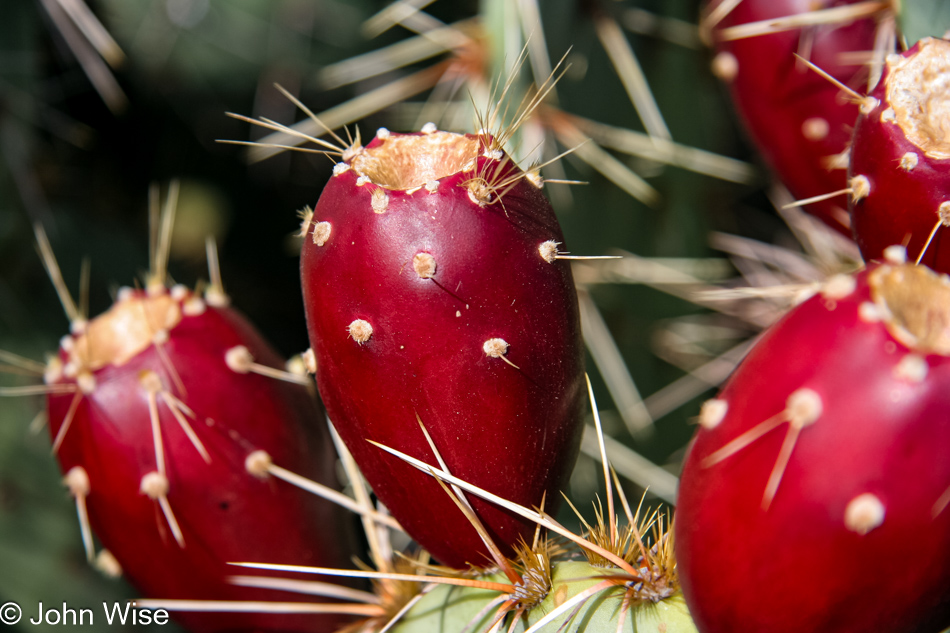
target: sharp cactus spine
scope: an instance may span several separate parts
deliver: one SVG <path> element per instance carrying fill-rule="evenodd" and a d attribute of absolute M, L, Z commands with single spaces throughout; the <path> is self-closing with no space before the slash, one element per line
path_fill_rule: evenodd
<path fill-rule="evenodd" d="M 336 170 L 314 210 L 301 256 L 302 282 L 319 387 L 332 420 L 376 492 L 410 534 L 442 563 L 456 567 L 486 564 L 487 554 L 476 532 L 435 482 L 386 455 L 366 441 L 373 440 L 429 460 L 433 457 L 416 420 L 421 418 L 452 473 L 528 507 L 555 503 L 578 450 L 583 366 L 576 294 L 568 264 L 544 259 L 538 249 L 547 241 L 564 242 L 554 214 L 538 187 L 507 157 L 490 134 L 462 135 L 429 129 L 419 134 L 380 133 L 364 148 L 354 148 Z M 534 527 L 485 503 L 472 503 L 492 536 L 507 551 Z"/>
<path fill-rule="evenodd" d="M 850 199 L 854 235 L 866 260 L 880 259 L 888 245 L 899 243 L 905 245 L 910 256 L 941 272 L 950 272 L 950 250 L 944 228 L 950 225 L 950 134 L 946 126 L 950 90 L 946 84 L 946 76 L 950 69 L 950 41 L 926 38 L 903 54 L 888 56 L 884 75 L 867 100 L 868 106 L 857 120 L 853 136 L 849 176 L 855 190 Z"/>
<path fill-rule="evenodd" d="M 687 457 L 681 482 L 676 534 L 679 571 L 687 601 L 701 631 L 712 633 L 722 631 L 938 631 L 949 624 L 950 515 L 945 508 L 950 477 L 945 451 L 950 432 L 946 383 L 950 366 L 946 329 L 950 316 L 950 284 L 924 267 L 887 263 L 855 276 L 834 277 L 820 293 L 797 307 L 766 333 L 717 397 L 702 408 L 699 430 Z M 917 562 L 909 563 L 904 555 L 910 550 Z"/>

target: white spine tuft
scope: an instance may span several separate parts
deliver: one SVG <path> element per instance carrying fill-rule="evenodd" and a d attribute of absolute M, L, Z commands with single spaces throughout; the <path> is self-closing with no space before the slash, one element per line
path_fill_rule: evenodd
<path fill-rule="evenodd" d="M 938 207 L 938 217 L 942 225 L 946 227 L 950 225 L 950 201 L 942 201 Z"/>
<path fill-rule="evenodd" d="M 201 298 L 193 296 L 182 305 L 182 313 L 186 316 L 197 316 L 204 313 L 207 307 L 206 303 Z"/>
<path fill-rule="evenodd" d="M 148 370 L 141 373 L 139 377 L 139 381 L 142 387 L 149 393 L 157 393 L 162 391 L 162 383 L 160 378 L 156 372 Z"/>
<path fill-rule="evenodd" d="M 309 348 L 300 355 L 304 363 L 307 373 L 314 375 L 317 373 L 317 363 L 315 354 L 312 348 Z"/>
<path fill-rule="evenodd" d="M 330 237 L 332 230 L 332 225 L 326 221 L 315 223 L 312 233 L 312 240 L 315 245 L 319 247 L 324 246 Z"/>
<path fill-rule="evenodd" d="M 870 114 L 875 109 L 880 105 L 880 101 L 877 99 L 869 96 L 861 99 L 860 103 L 859 110 L 862 114 L 866 116 Z"/>
<path fill-rule="evenodd" d="M 802 124 L 802 135 L 808 140 L 817 142 L 824 139 L 828 136 L 830 129 L 829 123 L 825 118 L 819 117 L 812 117 L 805 120 Z"/>
<path fill-rule="evenodd" d="M 918 384 L 924 382 L 929 372 L 929 366 L 926 360 L 922 356 L 915 354 L 908 354 L 901 359 L 894 367 L 893 374 L 896 379 Z"/>
<path fill-rule="evenodd" d="M 373 333 L 373 328 L 370 323 L 362 319 L 356 319 L 349 324 L 348 328 L 349 336 L 356 342 L 361 345 L 369 341 Z"/>
<path fill-rule="evenodd" d="M 538 251 L 543 260 L 549 263 L 555 263 L 558 253 L 558 247 L 560 243 L 553 240 L 547 240 L 540 245 Z"/>
<path fill-rule="evenodd" d="M 430 253 L 420 252 L 413 257 L 413 268 L 419 277 L 423 279 L 430 279 L 435 276 L 437 268 L 437 264 L 435 259 Z"/>
<path fill-rule="evenodd" d="M 154 500 L 167 495 L 169 488 L 169 482 L 166 476 L 156 471 L 153 471 L 143 476 L 140 483 L 140 493 L 145 495 Z"/>
<path fill-rule="evenodd" d="M 297 234 L 298 237 L 305 237 L 308 231 L 314 214 L 313 209 L 309 206 L 305 206 L 302 210 L 297 213 L 301 221 L 299 230 Z"/>
<path fill-rule="evenodd" d="M 525 179 L 534 186 L 538 189 L 543 189 L 544 185 L 544 180 L 540 173 L 537 169 L 531 169 L 525 173 Z"/>
<path fill-rule="evenodd" d="M 302 357 L 302 355 L 295 355 L 287 360 L 285 364 L 285 368 L 288 373 L 298 377 L 306 377 L 308 374 L 306 363 Z"/>
<path fill-rule="evenodd" d="M 90 394 L 94 392 L 96 388 L 96 379 L 92 373 L 87 371 L 82 371 L 77 375 L 76 380 L 80 390 L 83 394 Z"/>
<path fill-rule="evenodd" d="M 483 345 L 483 350 L 488 357 L 495 358 L 501 358 L 508 352 L 509 344 L 504 339 L 498 338 L 490 338 Z"/>
<path fill-rule="evenodd" d="M 884 248 L 883 255 L 885 260 L 890 263 L 899 265 L 907 262 L 907 251 L 905 246 L 901 245 L 892 245 Z"/>
<path fill-rule="evenodd" d="M 64 370 L 62 360 L 55 356 L 51 356 L 48 360 L 44 370 L 43 379 L 45 384 L 49 385 L 57 382 L 62 379 Z"/>
<path fill-rule="evenodd" d="M 858 314 L 860 320 L 866 323 L 873 323 L 880 322 L 883 318 L 880 308 L 875 304 L 871 302 L 863 302 L 859 305 Z"/>
<path fill-rule="evenodd" d="M 251 452 L 245 459 L 245 467 L 246 471 L 255 477 L 262 479 L 268 476 L 270 467 L 274 464 L 271 457 L 266 451 L 260 449 Z"/>
<path fill-rule="evenodd" d="M 177 284 L 172 287 L 170 295 L 176 301 L 181 302 L 185 300 L 189 294 L 189 290 L 186 285 L 181 284 Z"/>
<path fill-rule="evenodd" d="M 216 308 L 224 308 L 230 305 L 230 298 L 222 289 L 213 285 L 206 288 L 204 299 L 207 304 Z"/>
<path fill-rule="evenodd" d="M 381 188 L 373 189 L 371 196 L 371 205 L 374 213 L 379 214 L 385 213 L 388 207 L 389 201 L 389 197 L 385 190 Z"/>
<path fill-rule="evenodd" d="M 109 550 L 103 549 L 97 554 L 94 564 L 95 568 L 104 575 L 109 578 L 116 579 L 122 577 L 122 569 L 121 565 L 115 557 Z"/>
<path fill-rule="evenodd" d="M 732 53 L 726 52 L 721 52 L 714 57 L 711 63 L 711 68 L 712 74 L 721 80 L 727 83 L 731 83 L 736 77 L 739 71 L 739 63 L 736 57 Z"/>
<path fill-rule="evenodd" d="M 244 374 L 248 373 L 251 369 L 254 362 L 253 357 L 247 348 L 241 345 L 233 347 L 226 351 L 225 356 L 225 362 L 228 368 L 237 373 Z"/>
<path fill-rule="evenodd" d="M 787 400 L 785 411 L 790 425 L 800 428 L 810 425 L 820 418 L 823 408 L 823 404 L 821 396 L 813 390 L 808 388 L 800 388 L 793 392 Z"/>
<path fill-rule="evenodd" d="M 870 194 L 871 188 L 870 182 L 866 176 L 862 175 L 858 175 L 851 178 L 849 182 L 849 186 L 851 189 L 851 196 L 853 201 L 857 202 L 865 198 Z"/>
<path fill-rule="evenodd" d="M 821 290 L 821 294 L 825 299 L 834 300 L 841 300 L 853 293 L 856 287 L 856 281 L 852 276 L 845 274 L 836 274 L 826 281 Z"/>
<path fill-rule="evenodd" d="M 860 535 L 865 535 L 882 524 L 885 517 L 885 507 L 878 497 L 870 493 L 864 493 L 852 499 L 846 507 L 844 521 L 846 528 Z"/>
<path fill-rule="evenodd" d="M 708 430 L 715 428 L 722 422 L 728 410 L 728 402 L 721 399 L 709 399 L 703 403 L 698 419 L 700 426 Z"/>
<path fill-rule="evenodd" d="M 64 485 L 69 489 L 70 493 L 73 497 L 83 497 L 88 495 L 91 489 L 89 477 L 85 469 L 80 466 L 73 466 L 66 474 L 63 479 Z"/>

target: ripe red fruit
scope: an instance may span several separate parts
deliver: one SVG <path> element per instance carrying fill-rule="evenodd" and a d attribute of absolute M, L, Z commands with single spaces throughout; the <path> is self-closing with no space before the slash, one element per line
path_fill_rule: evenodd
<path fill-rule="evenodd" d="M 47 399 L 55 451 L 72 492 L 85 504 L 93 531 L 119 562 L 131 583 L 149 598 L 207 600 L 300 600 L 297 596 L 268 590 L 244 588 L 225 582 L 238 571 L 226 563 L 246 560 L 334 566 L 347 566 L 352 549 L 345 511 L 268 475 L 270 462 L 330 486 L 335 480 L 335 456 L 319 404 L 304 386 L 260 376 L 251 362 L 270 368 L 283 366 L 279 357 L 240 314 L 219 302 L 215 306 L 183 288 L 150 287 L 149 292 L 124 289 L 111 309 L 62 339 L 59 357 L 50 363 L 46 380 L 54 391 Z M 178 617 L 191 631 L 324 631 L 346 620 L 339 616 L 191 613 Z"/>
<path fill-rule="evenodd" d="M 710 35 L 718 52 L 713 64 L 714 72 L 728 83 L 732 97 L 746 130 L 765 161 L 797 199 L 805 199 L 846 189 L 847 150 L 858 107 L 844 92 L 796 58 L 796 52 L 845 84 L 863 93 L 862 82 L 867 83 L 865 60 L 853 57 L 874 50 L 876 22 L 870 18 L 847 20 L 771 32 L 761 22 L 859 4 L 860 0 L 742 0 L 720 21 L 712 26 Z M 845 198 L 839 196 L 809 204 L 803 208 L 850 237 Z M 725 0 L 716 0 L 708 4 L 706 16 L 715 16 L 717 7 L 728 4 Z M 751 36 L 743 35 L 739 29 L 760 23 Z"/>
<path fill-rule="evenodd" d="M 699 429 L 687 457 L 681 481 L 675 532 L 679 574 L 689 608 L 701 632 L 858 632 L 939 631 L 950 623 L 950 461 L 945 456 L 950 439 L 950 282 L 921 266 L 886 264 L 854 276 L 835 276 L 820 293 L 797 307 L 766 332 L 717 397 L 703 405 Z"/>
<path fill-rule="evenodd" d="M 557 247 L 563 240 L 554 212 L 539 189 L 540 180 L 521 171 L 489 135 L 461 135 L 427 129 L 423 134 L 391 134 L 383 129 L 367 147 L 348 150 L 306 224 L 301 271 L 310 338 L 316 360 L 318 385 L 331 419 L 374 490 L 407 532 L 444 564 L 457 567 L 490 561 L 474 528 L 434 480 L 366 441 L 375 441 L 438 465 L 416 418 L 421 419 L 452 474 L 524 506 L 555 507 L 578 450 L 583 392 L 582 348 L 576 295 L 568 262 L 557 260 Z M 483 501 L 471 501 L 493 539 L 508 553 L 520 537 L 529 540 L 535 526 Z"/>
<path fill-rule="evenodd" d="M 950 102 L 950 91 L 946 79 L 950 69 L 950 41 L 926 38 L 902 55 L 893 55 L 888 58 L 884 75 L 873 91 L 855 126 L 849 174 L 853 194 L 850 202 L 855 238 L 866 260 L 881 258 L 884 249 L 893 244 L 905 244 L 910 255 L 915 258 L 926 249 L 921 262 L 941 272 L 950 272 L 950 237 L 940 226 L 950 224 L 950 130 L 947 123 L 947 109 Z"/>

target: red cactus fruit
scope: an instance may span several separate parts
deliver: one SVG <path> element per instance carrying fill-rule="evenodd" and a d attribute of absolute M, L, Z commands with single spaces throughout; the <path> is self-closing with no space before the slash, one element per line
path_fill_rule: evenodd
<path fill-rule="evenodd" d="M 703 405 L 699 429 L 687 457 L 681 481 L 676 527 L 678 570 L 689 608 L 701 632 L 869 632 L 938 631 L 950 624 L 950 468 L 946 453 L 950 440 L 950 281 L 925 268 L 904 264 L 884 264 L 856 275 L 832 277 L 819 294 L 796 307 L 764 335 L 717 397 Z"/>
<path fill-rule="evenodd" d="M 430 124 L 417 134 L 392 134 L 382 129 L 368 146 L 347 149 L 310 218 L 305 218 L 301 268 L 308 327 L 317 367 L 317 382 L 331 419 L 374 490 L 407 532 L 444 564 L 456 567 L 489 563 L 487 551 L 474 528 L 435 481 L 369 443 L 370 439 L 438 465 L 416 418 L 426 427 L 449 470 L 456 476 L 525 506 L 555 507 L 578 450 L 583 392 L 583 362 L 576 294 L 569 265 L 558 259 L 558 246 L 563 240 L 555 215 L 540 190 L 540 178 L 521 171 L 489 134 L 461 135 L 438 131 Z M 492 538 L 508 553 L 521 536 L 529 540 L 535 526 L 483 501 L 471 500 Z"/>
<path fill-rule="evenodd" d="M 890 244 L 905 244 L 910 255 L 940 272 L 950 272 L 950 236 L 939 227 L 950 224 L 950 125 L 948 121 L 950 90 L 946 79 L 950 74 L 950 41 L 926 38 L 903 54 L 888 56 L 884 75 L 873 91 L 855 127 L 849 174 L 852 190 L 850 203 L 855 237 L 865 259 L 879 259 Z"/>
<path fill-rule="evenodd" d="M 62 338 L 59 356 L 49 363 L 46 379 L 53 391 L 47 401 L 55 451 L 70 489 L 95 532 L 137 589 L 152 598 L 207 600 L 286 600 L 290 594 L 240 587 L 226 581 L 236 570 L 226 563 L 248 559 L 333 566 L 346 565 L 353 550 L 342 509 L 269 476 L 274 464 L 323 483 L 335 482 L 335 457 L 319 403 L 305 387 L 263 376 L 283 363 L 252 326 L 214 293 L 201 298 L 180 285 L 170 290 L 151 284 L 148 292 L 123 289 L 111 309 Z M 343 621 L 338 615 L 182 614 L 179 620 L 192 631 L 323 631 Z M 91 559 L 91 534 L 83 532 Z"/>
<path fill-rule="evenodd" d="M 730 0 L 715 0 L 708 4 L 706 26 L 718 52 L 713 63 L 714 72 L 727 83 L 745 129 L 768 165 L 797 199 L 807 199 L 846 189 L 847 149 L 859 106 L 848 95 L 795 57 L 798 53 L 841 82 L 863 92 L 861 82 L 867 81 L 864 63 L 875 46 L 876 21 L 866 16 L 869 3 L 858 0 L 742 0 L 720 19 L 720 11 L 733 4 Z M 840 195 L 811 203 L 803 208 L 850 237 L 846 200 Z M 836 17 L 835 13 L 822 15 L 821 10 L 844 12 L 847 17 Z M 849 14 L 847 5 L 856 5 L 857 13 Z M 882 6 L 870 6 L 873 11 L 882 12 Z M 769 24 L 778 20 L 781 27 Z"/>

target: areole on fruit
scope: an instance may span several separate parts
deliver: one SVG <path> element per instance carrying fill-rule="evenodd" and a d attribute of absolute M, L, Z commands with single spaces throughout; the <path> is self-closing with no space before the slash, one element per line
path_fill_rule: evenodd
<path fill-rule="evenodd" d="M 443 563 L 457 568 L 490 562 L 479 535 L 434 480 L 383 454 L 368 439 L 421 458 L 434 459 L 416 418 L 424 424 L 453 473 L 525 506 L 555 505 L 578 450 L 582 396 L 582 353 L 576 296 L 568 264 L 543 258 L 541 244 L 564 241 L 553 212 L 536 184 L 529 180 L 487 132 L 465 135 L 439 131 L 428 125 L 422 133 L 404 134 L 382 131 L 365 147 L 351 145 L 312 213 L 304 232 L 322 237 L 304 241 L 301 259 L 303 289 L 319 387 L 331 419 L 379 497 L 409 534 Z M 494 540 L 509 554 L 520 538 L 529 538 L 533 525 L 476 499 L 472 504 Z"/>
<path fill-rule="evenodd" d="M 950 529 L 950 513 L 946 512 L 950 475 L 944 448 L 950 437 L 950 401 L 946 384 L 950 381 L 950 281 L 924 267 L 903 263 L 885 263 L 849 278 L 837 278 L 767 331 L 714 401 L 703 406 L 699 430 L 687 457 L 681 482 L 676 532 L 679 571 L 689 607 L 701 631 L 938 631 L 950 624 Z M 913 542 L 914 562 L 893 554 Z"/>
<path fill-rule="evenodd" d="M 926 38 L 902 55 L 888 56 L 884 77 L 870 94 L 871 107 L 858 118 L 853 137 L 849 175 L 852 180 L 862 179 L 867 185 L 862 195 L 852 195 L 850 204 L 855 238 L 866 260 L 881 259 L 885 248 L 894 243 L 904 244 L 912 257 L 940 272 L 950 272 L 950 251 L 944 229 L 950 222 L 950 127 L 947 122 L 950 115 L 950 41 Z"/>

